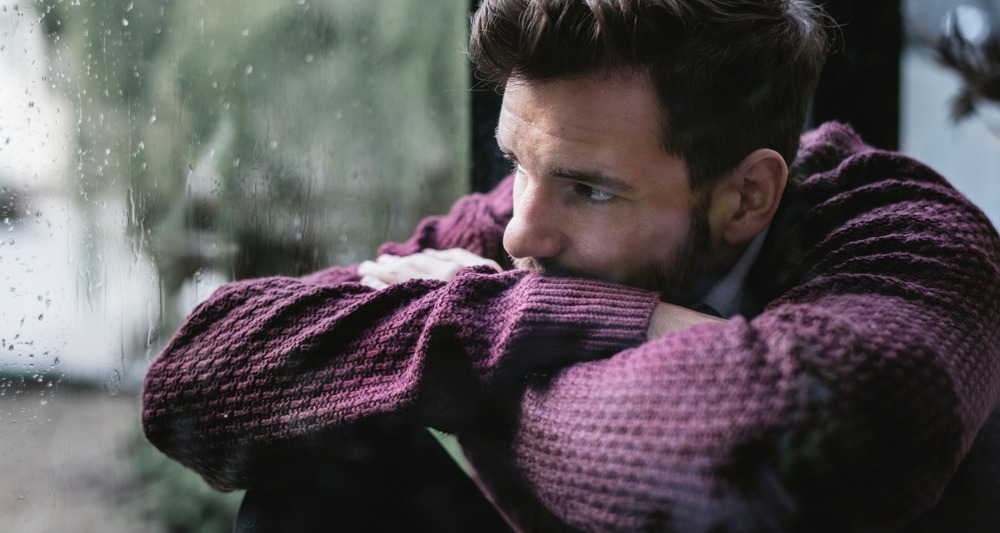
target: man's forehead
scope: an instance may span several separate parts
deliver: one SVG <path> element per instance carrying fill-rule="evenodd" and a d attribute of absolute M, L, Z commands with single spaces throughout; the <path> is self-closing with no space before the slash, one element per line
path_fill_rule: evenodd
<path fill-rule="evenodd" d="M 533 134 L 587 143 L 599 143 L 610 136 L 627 137 L 631 142 L 659 146 L 661 115 L 656 95 L 645 76 L 621 77 L 594 76 L 564 80 L 536 81 L 513 80 L 507 84 L 495 135 L 503 147 L 514 148 L 521 135 Z"/>

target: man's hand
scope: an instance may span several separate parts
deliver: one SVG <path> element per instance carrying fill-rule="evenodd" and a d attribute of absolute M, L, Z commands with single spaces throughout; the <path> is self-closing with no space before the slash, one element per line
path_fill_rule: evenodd
<path fill-rule="evenodd" d="M 647 339 L 652 340 L 671 332 L 683 329 L 699 324 L 724 321 L 724 319 L 702 313 L 683 307 L 667 303 L 660 302 L 654 311 L 647 333 Z"/>
<path fill-rule="evenodd" d="M 388 254 L 381 255 L 374 261 L 364 261 L 358 267 L 358 273 L 362 275 L 361 284 L 380 290 L 392 284 L 415 279 L 437 279 L 449 282 L 463 268 L 479 265 L 488 265 L 499 272 L 503 269 L 495 262 L 460 248 L 444 250 L 426 249 L 418 253 L 402 257 Z"/>

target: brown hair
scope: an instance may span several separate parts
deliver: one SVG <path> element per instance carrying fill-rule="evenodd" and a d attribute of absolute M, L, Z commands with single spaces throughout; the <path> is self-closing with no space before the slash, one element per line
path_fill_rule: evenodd
<path fill-rule="evenodd" d="M 502 88 L 510 78 L 538 81 L 572 78 L 598 74 L 619 75 L 645 71 L 650 74 L 663 111 L 662 145 L 667 152 L 685 158 L 693 189 L 713 184 L 756 148 L 772 148 L 781 154 L 789 165 L 794 160 L 812 94 L 828 49 L 823 13 L 806 0 L 483 0 L 473 19 L 470 55 L 480 78 Z"/>

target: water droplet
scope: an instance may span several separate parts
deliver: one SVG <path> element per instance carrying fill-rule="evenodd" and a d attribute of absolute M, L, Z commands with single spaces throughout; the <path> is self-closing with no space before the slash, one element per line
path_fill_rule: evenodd
<path fill-rule="evenodd" d="M 253 70 L 253 68 L 252 64 L 248 64 L 245 69 L 245 73 L 248 75 L 252 74 Z"/>
<path fill-rule="evenodd" d="M 125 18 L 123 18 L 122 21 L 122 26 L 126 27 L 129 25 L 129 21 Z"/>
<path fill-rule="evenodd" d="M 311 63 L 314 59 L 314 55 L 312 54 L 307 54 L 304 59 L 306 63 Z"/>
<path fill-rule="evenodd" d="M 151 124 L 155 123 L 157 118 L 155 114 L 151 116 L 149 120 L 149 124 Z"/>
<path fill-rule="evenodd" d="M 249 28 L 245 28 L 241 31 L 241 35 L 246 36 L 248 36 L 250 32 Z"/>
<path fill-rule="evenodd" d="M 110 369 L 105 376 L 105 387 L 108 393 L 112 396 L 117 396 L 120 390 L 121 373 L 116 369 Z"/>

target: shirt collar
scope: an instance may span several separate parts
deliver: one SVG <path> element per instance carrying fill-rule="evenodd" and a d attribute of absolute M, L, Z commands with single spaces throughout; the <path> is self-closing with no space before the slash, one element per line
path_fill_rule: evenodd
<path fill-rule="evenodd" d="M 700 308 L 708 307 L 724 318 L 729 318 L 735 315 L 740 311 L 747 277 L 751 268 L 759 254 L 769 229 L 769 225 L 754 238 L 738 260 L 730 269 L 704 296 L 695 307 Z"/>

